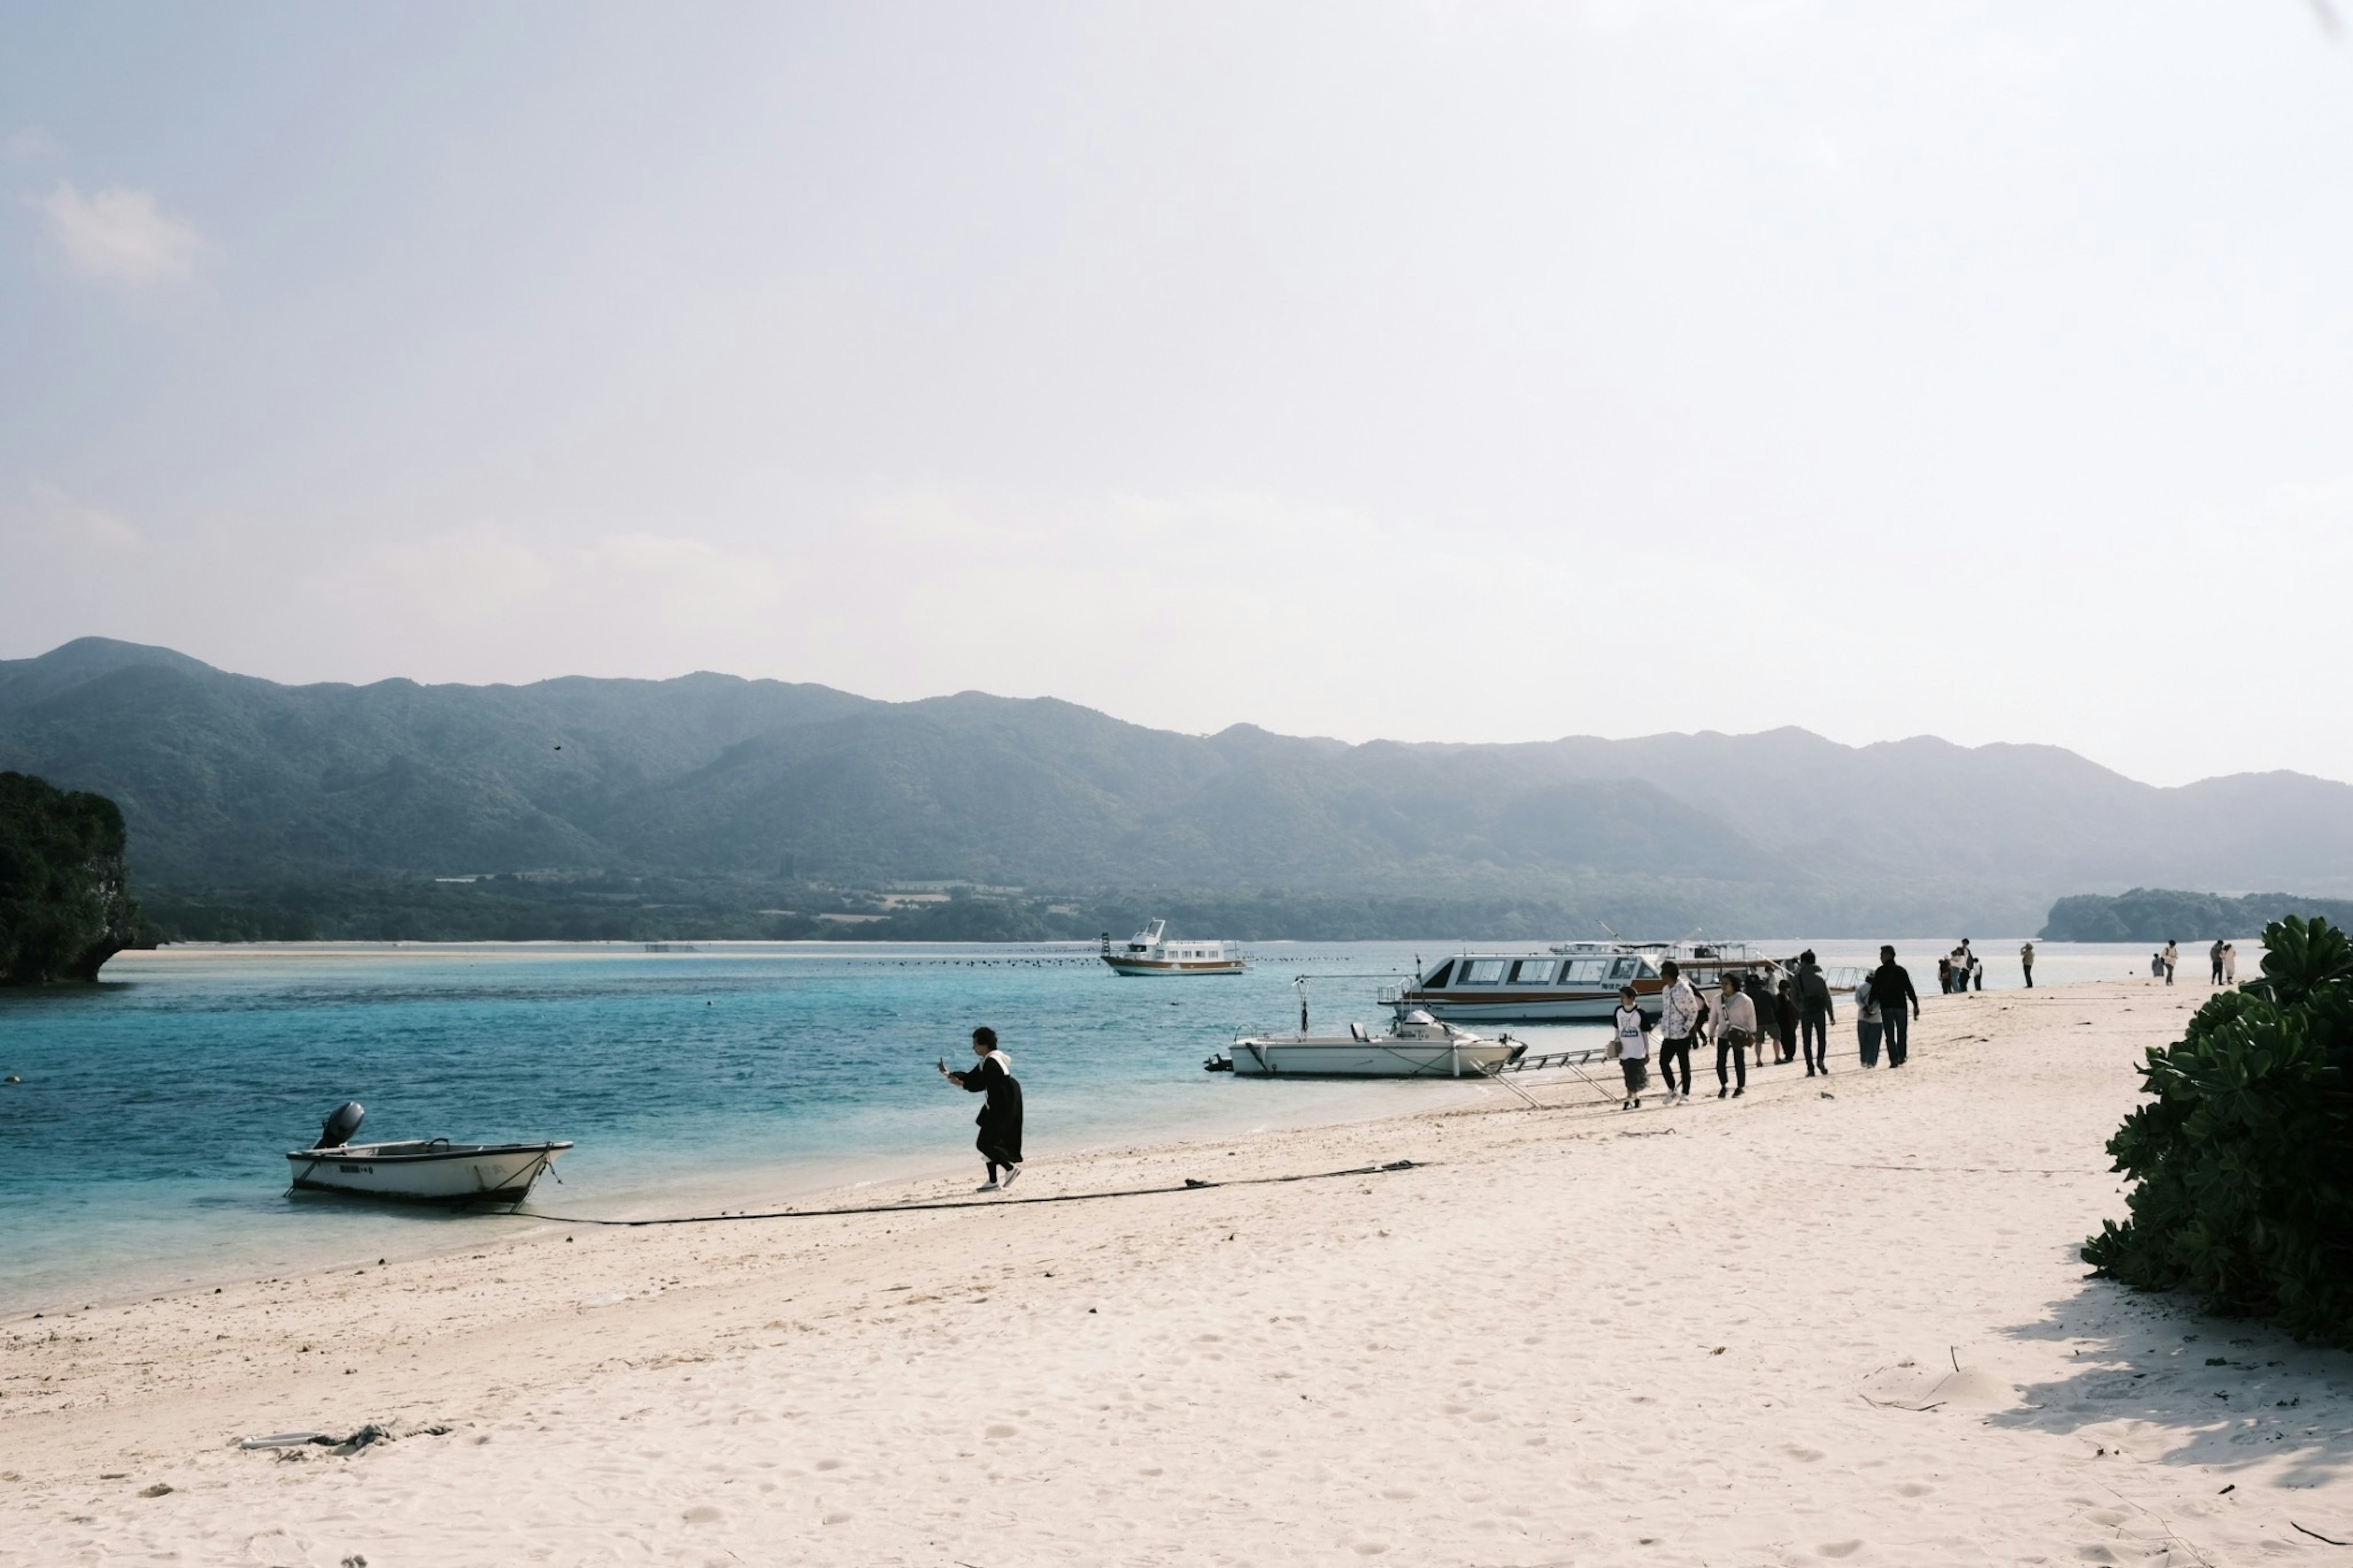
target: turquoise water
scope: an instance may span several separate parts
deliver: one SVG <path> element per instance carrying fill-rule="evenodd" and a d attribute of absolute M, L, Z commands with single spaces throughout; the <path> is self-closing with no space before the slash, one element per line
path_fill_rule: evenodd
<path fill-rule="evenodd" d="M 1082 947 L 730 944 L 659 954 L 613 945 L 181 947 L 119 956 L 98 986 L 0 994 L 0 1071 L 24 1079 L 0 1088 L 0 1312 L 28 1310 L 388 1254 L 435 1250 L 514 1229 L 518 1222 L 287 1197 L 284 1151 L 310 1143 L 327 1111 L 348 1098 L 368 1106 L 365 1137 L 576 1141 L 534 1207 L 608 1215 L 739 1205 L 895 1174 L 972 1171 L 972 1100 L 940 1084 L 933 1063 L 966 1060 L 974 1025 L 996 1026 L 1025 1087 L 1033 1157 L 1130 1138 L 1397 1113 L 1476 1090 L 1439 1083 L 1271 1084 L 1199 1070 L 1235 1032 L 1296 1023 L 1296 975 L 1347 975 L 1312 984 L 1317 1022 L 1375 1021 L 1377 976 L 1409 973 L 1416 943 L 1261 944 L 1248 975 L 1175 981 L 1117 978 Z M 2050 946 L 2037 973 L 2046 983 L 2126 974 L 2145 952 Z M 1933 986 L 1936 943 L 1905 944 L 1916 981 Z M 1563 1026 L 1513 1029 L 1542 1049 L 1585 1033 Z M 1866 944 L 1820 944 L 1826 963 L 1865 962 Z M 2015 956 L 1989 965 L 1989 984 L 2016 984 Z M 1979 949 L 2015 955 L 2016 940 Z"/>

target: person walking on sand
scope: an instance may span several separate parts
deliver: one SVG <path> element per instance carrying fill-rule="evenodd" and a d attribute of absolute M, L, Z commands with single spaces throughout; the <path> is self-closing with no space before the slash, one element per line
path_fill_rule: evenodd
<path fill-rule="evenodd" d="M 2032 972 L 2035 955 L 2032 942 L 2029 941 L 2021 945 L 2021 959 L 2025 988 L 2033 988 Z"/>
<path fill-rule="evenodd" d="M 979 1130 L 976 1144 L 987 1164 L 987 1179 L 976 1192 L 1008 1190 L 1019 1176 L 1022 1161 L 1023 1102 L 1019 1083 L 1011 1076 L 1009 1057 L 997 1048 L 997 1038 L 993 1029 L 985 1026 L 973 1030 L 972 1049 L 979 1063 L 972 1070 L 950 1072 L 941 1061 L 940 1071 L 950 1082 L 969 1092 L 981 1093 L 987 1097 L 976 1120 Z"/>
<path fill-rule="evenodd" d="M 1755 1016 L 1750 1037 L 1757 1067 L 1765 1064 L 1767 1040 L 1775 1034 L 1777 1015 L 1773 992 L 1761 973 L 1752 968 L 1742 976 L 1741 988 L 1751 1003 Z"/>
<path fill-rule="evenodd" d="M 2210 984 L 2217 985 L 2222 984 L 2223 973 L 2222 954 L 2225 943 L 2219 936 L 2213 942 L 2210 950 Z"/>
<path fill-rule="evenodd" d="M 1778 1042 L 1778 1062 L 1786 1064 L 1795 1059 L 1798 1054 L 1799 1009 L 1791 980 L 1784 978 L 1775 986 L 1773 1028 Z"/>
<path fill-rule="evenodd" d="M 1694 988 L 1681 977 L 1680 966 L 1670 959 L 1660 965 L 1664 985 L 1662 994 L 1660 1064 L 1669 1103 L 1688 1102 L 1691 1087 L 1691 1047 L 1704 1007 Z M 1675 1074 L 1679 1062 L 1682 1075 L 1679 1089 Z"/>
<path fill-rule="evenodd" d="M 1864 1068 L 1874 1068 L 1878 1062 L 1882 1035 L 1882 1015 L 1874 998 L 1871 976 L 1865 976 L 1856 986 L 1853 998 L 1857 1012 L 1857 1041 L 1860 1064 Z"/>
<path fill-rule="evenodd" d="M 1647 1080 L 1647 1062 L 1650 1052 L 1649 1030 L 1652 1026 L 1638 1006 L 1637 994 L 1631 984 L 1620 989 L 1620 1005 L 1613 1017 L 1619 1054 L 1626 1093 L 1620 1110 L 1640 1109 Z"/>
<path fill-rule="evenodd" d="M 1902 1068 L 1908 1055 L 1908 1021 L 1917 1020 L 1920 1002 L 1907 971 L 1895 962 L 1895 949 L 1889 943 L 1880 949 L 1881 964 L 1871 978 L 1872 990 L 1882 1014 L 1883 1035 L 1890 1069 Z M 1910 1012 L 1908 1018 L 1905 1010 L 1908 1003 Z"/>
<path fill-rule="evenodd" d="M 1727 970 L 1721 979 L 1721 994 L 1717 1005 L 1715 1072 L 1719 1081 L 1719 1099 L 1725 1098 L 1727 1090 L 1735 1097 L 1744 1096 L 1747 1071 L 1746 1050 L 1757 1038 L 1758 1026 L 1755 1002 L 1742 990 L 1739 978 Z M 1737 1089 L 1729 1088 L 1733 1080 L 1726 1069 L 1727 1051 L 1737 1076 Z"/>
<path fill-rule="evenodd" d="M 2179 948 L 2175 941 L 2169 938 L 2162 952 L 2164 981 L 2169 986 L 2174 984 L 2179 957 Z"/>
<path fill-rule="evenodd" d="M 1796 985 L 1802 1047 L 1805 1055 L 1807 1076 L 1827 1073 L 1827 1029 L 1836 1022 L 1831 991 L 1811 949 L 1800 954 Z"/>
<path fill-rule="evenodd" d="M 2223 943 L 2221 962 L 2222 971 L 2222 981 L 2225 985 L 2235 985 L 2235 945 L 2227 942 Z"/>

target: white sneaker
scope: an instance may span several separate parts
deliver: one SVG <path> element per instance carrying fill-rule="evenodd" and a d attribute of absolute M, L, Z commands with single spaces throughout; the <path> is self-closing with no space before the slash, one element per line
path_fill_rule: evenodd
<path fill-rule="evenodd" d="M 1021 1173 L 1018 1166 L 1008 1168 L 1001 1179 L 1000 1185 L 1002 1189 L 1009 1189 Z"/>
<path fill-rule="evenodd" d="M 998 1191 L 999 1187 L 997 1182 L 990 1181 L 983 1184 L 974 1189 L 975 1193 L 987 1193 Z"/>

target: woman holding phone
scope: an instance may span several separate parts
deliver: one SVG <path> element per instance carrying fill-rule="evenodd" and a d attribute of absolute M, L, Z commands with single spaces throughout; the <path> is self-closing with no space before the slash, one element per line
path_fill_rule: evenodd
<path fill-rule="evenodd" d="M 995 1030 L 986 1026 L 974 1029 L 971 1047 L 979 1063 L 971 1070 L 949 1072 L 942 1059 L 938 1068 L 949 1081 L 969 1092 L 981 1093 L 987 1097 L 976 1121 L 979 1130 L 975 1144 L 987 1163 L 987 1180 L 975 1191 L 988 1192 L 1008 1189 L 1018 1176 L 1022 1159 L 1023 1104 L 1020 1085 L 1011 1075 L 1009 1057 L 998 1049 Z"/>

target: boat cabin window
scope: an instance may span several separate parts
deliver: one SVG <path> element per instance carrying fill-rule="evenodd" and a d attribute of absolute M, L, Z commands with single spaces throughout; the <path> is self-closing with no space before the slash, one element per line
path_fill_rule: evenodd
<path fill-rule="evenodd" d="M 1546 984 L 1551 983 L 1555 961 L 1548 958 L 1517 961 L 1512 976 L 1514 982 L 1524 984 Z"/>
<path fill-rule="evenodd" d="M 1440 965 L 1424 983 L 1430 989 L 1443 988 L 1448 983 L 1453 969 L 1453 961 L 1450 960 Z"/>
<path fill-rule="evenodd" d="M 1638 961 L 1630 957 L 1622 957 L 1616 960 L 1611 968 L 1609 978 L 1621 981 L 1634 977 L 1637 973 Z"/>
<path fill-rule="evenodd" d="M 1500 959 L 1470 960 L 1465 963 L 1460 983 L 1467 984 L 1490 984 L 1501 982 L 1510 961 Z"/>
<path fill-rule="evenodd" d="M 1605 979 L 1609 965 L 1608 959 L 1575 959 L 1567 965 L 1567 972 L 1564 976 L 1564 983 L 1580 984 L 1599 984 Z"/>

